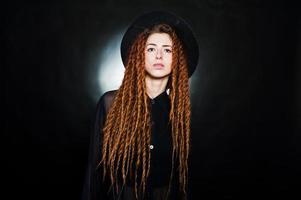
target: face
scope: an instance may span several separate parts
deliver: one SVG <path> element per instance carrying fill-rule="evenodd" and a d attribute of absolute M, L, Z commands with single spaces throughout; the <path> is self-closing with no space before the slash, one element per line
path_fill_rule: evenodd
<path fill-rule="evenodd" d="M 170 37 L 167 33 L 152 33 L 148 38 L 146 43 L 145 54 L 145 64 L 146 76 L 157 79 L 168 77 L 171 72 L 172 68 L 172 41 Z"/>

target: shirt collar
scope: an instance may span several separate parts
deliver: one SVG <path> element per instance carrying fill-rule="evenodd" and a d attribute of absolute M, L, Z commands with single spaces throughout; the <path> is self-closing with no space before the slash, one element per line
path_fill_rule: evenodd
<path fill-rule="evenodd" d="M 165 90 L 154 98 L 152 98 L 148 97 L 149 101 L 150 99 L 151 104 L 163 105 L 161 106 L 165 107 L 167 106 L 168 108 L 170 103 L 169 96 L 169 89 L 168 89 L 166 90 Z"/>

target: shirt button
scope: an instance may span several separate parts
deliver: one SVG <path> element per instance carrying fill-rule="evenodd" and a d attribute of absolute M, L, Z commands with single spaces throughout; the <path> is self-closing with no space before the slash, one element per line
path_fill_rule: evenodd
<path fill-rule="evenodd" d="M 155 104 L 155 100 L 153 99 L 151 99 L 151 103 L 154 104 Z"/>
<path fill-rule="evenodd" d="M 149 147 L 151 150 L 154 149 L 154 145 L 150 145 Z"/>
<path fill-rule="evenodd" d="M 154 126 L 155 124 L 154 120 L 153 122 L 152 120 L 151 125 Z"/>

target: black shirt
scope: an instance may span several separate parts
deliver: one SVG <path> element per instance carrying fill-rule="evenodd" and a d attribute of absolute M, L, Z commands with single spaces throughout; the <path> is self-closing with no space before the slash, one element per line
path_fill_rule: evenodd
<path fill-rule="evenodd" d="M 149 179 L 151 186 L 155 187 L 165 185 L 169 183 L 171 168 L 172 161 L 171 128 L 170 124 L 168 123 L 169 119 L 170 103 L 169 97 L 166 91 L 163 92 L 153 99 L 149 98 L 151 104 L 152 133 L 151 142 L 153 146 L 151 149 L 151 166 L 150 175 Z"/>
<path fill-rule="evenodd" d="M 166 90 L 153 99 L 149 98 L 149 104 L 151 109 L 152 131 L 151 144 L 149 148 L 151 149 L 151 167 L 147 185 L 147 199 L 158 199 L 163 198 L 162 195 L 166 192 L 168 188 L 172 164 L 171 126 L 169 123 L 170 99 Z M 96 110 L 96 115 L 94 123 L 94 129 L 91 135 L 89 154 L 89 158 L 86 175 L 84 183 L 84 187 L 82 199 L 86 200 L 107 199 L 113 199 L 119 197 L 119 199 L 133 199 L 132 188 L 129 184 L 123 189 L 119 196 L 115 194 L 106 194 L 110 184 L 109 182 L 102 182 L 101 177 L 102 169 L 95 169 L 101 158 L 101 145 L 101 131 L 105 123 L 106 116 L 116 94 L 117 90 L 105 92 L 98 102 Z M 170 199 L 175 199 L 174 194 L 174 188 L 177 182 L 173 181 L 174 187 L 172 185 Z M 173 180 L 177 180 L 177 177 L 173 177 Z M 175 176 L 178 173 L 174 173 Z"/>

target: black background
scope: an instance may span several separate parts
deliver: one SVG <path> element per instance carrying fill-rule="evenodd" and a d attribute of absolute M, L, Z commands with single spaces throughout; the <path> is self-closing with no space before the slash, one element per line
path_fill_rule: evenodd
<path fill-rule="evenodd" d="M 112 34 L 124 29 L 135 17 L 145 11 L 156 9 L 165 9 L 174 12 L 187 20 L 195 31 L 200 47 L 200 58 L 198 67 L 192 78 L 191 92 L 192 110 L 192 145 L 189 187 L 191 191 L 191 199 L 254 199 L 278 197 L 289 199 L 294 195 L 297 199 L 300 183 L 301 121 L 301 87 L 300 74 L 301 54 L 300 6 L 284 1 L 187 0 L 183 1 L 140 1 L 136 0 L 122 1 L 63 1 L 28 2 L 14 1 L 2 6 L 3 24 L 4 61 L 2 71 L 4 90 L 4 115 L 5 125 L 2 162 L 4 166 L 4 189 L 7 199 L 79 199 L 88 155 L 89 138 L 97 100 L 103 92 L 99 92 L 97 59 L 105 41 L 109 40 Z"/>

